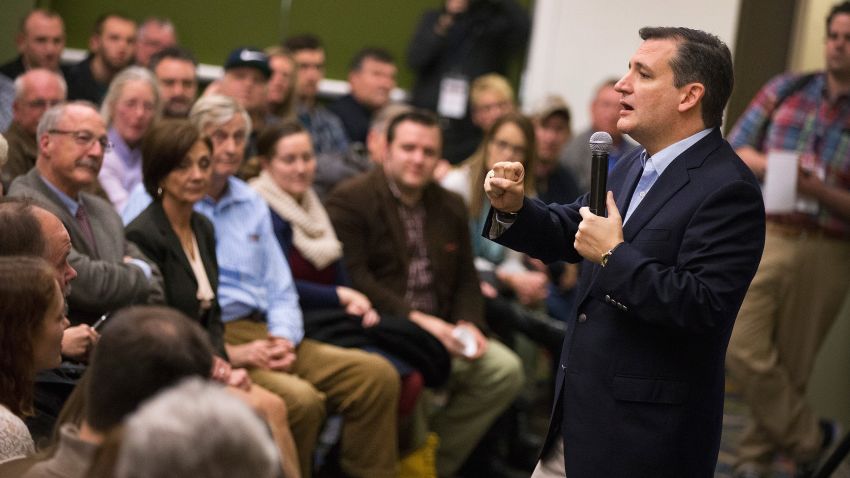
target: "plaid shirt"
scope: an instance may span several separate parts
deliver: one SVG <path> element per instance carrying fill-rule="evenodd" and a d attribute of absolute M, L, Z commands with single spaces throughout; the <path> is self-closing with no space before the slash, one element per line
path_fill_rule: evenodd
<path fill-rule="evenodd" d="M 774 107 L 777 97 L 788 91 L 790 85 L 800 76 L 792 74 L 783 74 L 774 78 L 759 91 L 728 136 L 729 143 L 735 148 L 749 145 L 762 152 L 773 150 L 795 151 L 800 154 L 800 164 L 815 171 L 823 171 L 825 184 L 850 191 L 850 97 L 843 95 L 831 103 L 827 95 L 825 74 L 818 74 L 802 88 L 788 96 L 778 107 Z M 824 208 L 820 208 L 818 213 L 806 215 L 799 213 L 789 214 L 779 219 L 787 221 L 791 220 L 818 226 L 832 233 L 850 238 L 850 224 Z M 765 132 L 764 126 L 769 120 L 769 124 Z"/>
<path fill-rule="evenodd" d="M 425 237 L 425 229 L 426 213 L 425 208 L 421 201 L 411 206 L 405 204 L 401 199 L 401 195 L 397 187 L 390 178 L 387 178 L 390 191 L 396 199 L 399 215 L 404 228 L 407 248 L 408 266 L 408 273 L 405 300 L 411 309 L 434 315 L 438 313 L 437 301 L 433 284 L 434 280 Z"/>

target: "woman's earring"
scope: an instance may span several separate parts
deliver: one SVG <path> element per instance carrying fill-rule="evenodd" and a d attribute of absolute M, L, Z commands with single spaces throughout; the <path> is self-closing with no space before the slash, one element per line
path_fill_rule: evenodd
<path fill-rule="evenodd" d="M 157 190 L 157 197 L 162 197 L 163 191 L 161 185 Z"/>

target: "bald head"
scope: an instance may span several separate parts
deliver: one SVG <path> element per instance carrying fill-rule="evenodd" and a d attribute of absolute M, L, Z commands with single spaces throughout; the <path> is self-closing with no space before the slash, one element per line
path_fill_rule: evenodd
<path fill-rule="evenodd" d="M 46 248 L 42 256 L 54 269 L 63 294 L 67 296 L 70 292 L 70 283 L 77 276 L 77 272 L 70 264 L 68 260 L 72 248 L 70 236 L 63 223 L 52 213 L 38 206 L 33 206 L 33 212 L 39 223 L 40 229 L 45 241 Z"/>
<path fill-rule="evenodd" d="M 48 261 L 55 271 L 56 278 L 65 295 L 70 291 L 70 283 L 76 276 L 76 272 L 68 262 L 71 246 L 70 237 L 62 222 L 53 214 L 27 199 L 14 197 L 0 199 L 0 256 L 22 255 L 40 257 Z"/>
<path fill-rule="evenodd" d="M 13 121 L 29 134 L 35 136 L 38 123 L 47 109 L 65 101 L 67 89 L 66 82 L 59 74 L 43 68 L 31 69 L 15 79 L 15 99 L 13 103 Z"/>

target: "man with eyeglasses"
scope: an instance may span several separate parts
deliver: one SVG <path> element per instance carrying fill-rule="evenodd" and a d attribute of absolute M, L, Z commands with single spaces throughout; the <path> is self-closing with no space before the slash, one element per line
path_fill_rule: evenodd
<path fill-rule="evenodd" d="M 136 246 L 124 239 L 123 227 L 120 218 L 108 202 L 84 191 L 96 181 L 105 150 L 109 148 L 105 124 L 93 105 L 85 102 L 74 102 L 51 107 L 42 117 L 37 130 L 38 154 L 34 169 L 13 181 L 9 195 L 30 197 L 61 219 L 70 234 L 73 248 L 69 260 L 71 266 L 79 272 L 75 285 L 68 297 L 69 318 L 74 325 L 82 323 L 90 324 L 103 314 L 128 305 L 162 302 L 163 294 L 160 273 L 141 253 Z"/>
<path fill-rule="evenodd" d="M 12 105 L 13 113 L 13 121 L 9 128 L 4 134 L 9 144 L 8 161 L 0 173 L 0 178 L 6 187 L 17 177 L 26 173 L 34 166 L 38 151 L 36 136 L 36 131 L 38 123 L 45 111 L 49 108 L 63 102 L 66 97 L 67 86 L 62 76 L 46 69 L 39 68 L 27 71 L 15 80 L 15 98 Z"/>

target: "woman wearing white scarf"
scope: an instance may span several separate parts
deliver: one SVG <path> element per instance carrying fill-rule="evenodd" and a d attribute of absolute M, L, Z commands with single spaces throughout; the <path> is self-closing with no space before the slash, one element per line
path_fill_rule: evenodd
<path fill-rule="evenodd" d="M 350 315 L 362 317 L 364 327 L 370 327 L 378 323 L 380 318 L 365 295 L 341 284 L 345 279 L 341 263 L 342 255 L 342 245 L 338 240 L 325 210 L 312 187 L 316 168 L 316 160 L 309 133 L 299 124 L 294 122 L 285 122 L 271 129 L 258 143 L 263 171 L 250 184 L 269 204 L 275 224 L 275 231 L 289 261 L 303 305 L 325 308 L 342 306 Z M 302 276 L 313 280 L 298 280 Z M 288 233 L 287 228 L 291 231 L 291 238 L 287 238 Z"/>

